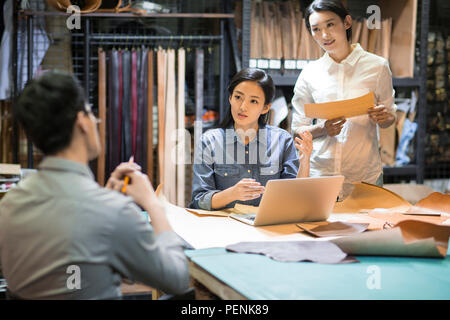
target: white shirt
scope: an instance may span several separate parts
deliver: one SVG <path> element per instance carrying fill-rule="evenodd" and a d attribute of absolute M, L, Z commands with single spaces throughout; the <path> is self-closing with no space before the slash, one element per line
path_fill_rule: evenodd
<path fill-rule="evenodd" d="M 304 126 L 311 125 L 313 119 L 305 116 L 304 104 L 311 103 L 321 103 L 356 98 L 373 91 L 375 96 L 376 105 L 384 105 L 390 113 L 395 113 L 394 96 L 395 92 L 392 86 L 392 76 L 387 59 L 364 51 L 359 44 L 352 44 L 353 51 L 341 63 L 337 63 L 326 53 L 319 59 L 308 64 L 301 73 L 296 83 L 292 103 L 294 110 L 292 125 L 293 132 Z M 380 158 L 376 124 L 371 121 L 367 115 L 348 118 L 339 135 L 332 137 L 327 135 L 313 139 L 313 150 L 311 156 L 311 176 L 336 175 L 341 174 L 345 176 L 344 187 L 340 194 L 341 199 L 347 197 L 353 189 L 351 183 L 363 181 L 374 184 L 382 173 L 382 166 Z M 326 121 L 318 119 L 316 123 L 322 123 Z"/>

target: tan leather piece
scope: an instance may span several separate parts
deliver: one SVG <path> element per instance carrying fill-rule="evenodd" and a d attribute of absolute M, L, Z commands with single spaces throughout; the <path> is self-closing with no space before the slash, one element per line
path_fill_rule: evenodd
<path fill-rule="evenodd" d="M 68 7 L 72 5 L 72 2 L 69 0 L 46 0 L 49 5 L 56 9 L 60 11 L 66 12 Z M 83 13 L 90 13 L 95 11 L 99 8 L 101 4 L 101 0 L 85 0 L 85 6 L 82 8 L 80 8 L 80 12 Z"/>
<path fill-rule="evenodd" d="M 434 192 L 430 194 L 430 195 L 416 203 L 415 206 L 434 210 L 444 212 L 446 212 L 450 214 L 450 194 L 443 194 L 438 192 Z"/>
<path fill-rule="evenodd" d="M 399 1 L 385 0 L 381 0 L 377 2 L 381 9 L 382 18 L 390 17 L 394 20 L 392 22 L 389 61 L 393 77 L 414 77 L 415 50 L 416 38 L 416 30 L 418 6 L 418 0 L 405 0 Z"/>
<path fill-rule="evenodd" d="M 305 104 L 305 115 L 311 118 L 328 119 L 332 119 L 342 117 L 348 118 L 367 114 L 369 108 L 375 106 L 375 99 L 374 92 L 372 91 L 364 95 L 356 98 L 337 101 L 322 103 L 317 103 Z"/>
<path fill-rule="evenodd" d="M 163 135 L 165 135 L 164 152 L 164 168 L 163 173 L 164 175 L 163 180 L 164 184 L 163 191 L 168 201 L 173 204 L 176 204 L 177 199 L 176 190 L 176 165 L 175 160 L 172 156 L 174 152 L 176 144 L 174 137 L 176 134 L 176 115 L 175 72 L 175 53 L 174 49 L 166 49 L 167 57 L 167 66 L 166 83 L 165 88 L 166 92 L 165 105 L 165 122 Z"/>
<path fill-rule="evenodd" d="M 165 134 L 165 110 L 166 98 L 165 94 L 166 92 L 165 85 L 166 87 L 167 67 L 167 55 L 165 51 L 160 47 L 157 52 L 157 95 L 158 117 L 158 171 L 159 183 L 163 185 L 164 161 Z"/>
<path fill-rule="evenodd" d="M 371 255 L 404 256 L 429 257 L 445 258 L 448 246 L 448 241 L 450 234 L 450 227 L 438 225 L 421 221 L 413 221 L 409 220 L 400 222 L 390 229 L 368 232 L 330 240 L 338 245 L 345 253 L 356 255 Z"/>
<path fill-rule="evenodd" d="M 402 232 L 403 237 L 406 243 L 414 242 L 420 239 L 433 238 L 436 242 L 439 248 L 438 248 L 442 256 L 445 256 L 447 252 L 448 242 L 450 235 L 450 227 L 426 222 L 410 220 L 406 220 L 399 223 L 394 227 L 400 227 Z"/>
<path fill-rule="evenodd" d="M 343 201 L 336 203 L 332 212 L 335 213 L 355 213 L 363 211 L 367 212 L 372 209 L 379 208 L 390 208 L 388 209 L 396 208 L 399 212 L 408 210 L 411 204 L 398 195 L 388 190 L 378 186 L 362 182 L 363 183 L 354 183 L 355 187 L 351 195 Z"/>
<path fill-rule="evenodd" d="M 105 52 L 101 47 L 98 50 L 98 116 L 101 122 L 99 124 L 99 134 L 101 146 L 100 154 L 97 160 L 97 181 L 99 185 L 103 186 L 105 182 L 105 178 L 106 146 L 106 61 Z"/>

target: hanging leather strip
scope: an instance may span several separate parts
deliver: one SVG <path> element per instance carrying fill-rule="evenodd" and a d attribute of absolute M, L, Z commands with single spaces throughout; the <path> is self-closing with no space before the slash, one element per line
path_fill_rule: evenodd
<path fill-rule="evenodd" d="M 204 104 L 210 108 L 212 109 L 216 106 L 215 101 L 215 83 L 216 83 L 214 79 L 214 58 L 213 53 L 214 55 L 213 48 L 211 47 L 209 48 L 208 49 L 208 56 L 207 61 L 208 65 L 207 68 L 207 72 L 206 79 L 207 77 L 206 86 L 207 86 Z"/>
<path fill-rule="evenodd" d="M 186 159 L 185 154 L 186 150 L 185 141 L 185 52 L 184 48 L 178 48 L 178 70 L 177 79 L 178 83 L 177 88 L 177 120 L 178 138 L 177 162 L 178 160 L 177 169 L 177 205 L 182 207 L 186 207 L 185 200 L 185 169 Z"/>
<path fill-rule="evenodd" d="M 164 183 L 163 179 L 164 165 L 164 157 L 165 135 L 165 99 L 166 71 L 166 61 L 167 59 L 165 50 L 160 47 L 157 53 L 157 81 L 158 89 L 157 87 L 158 94 L 157 98 L 158 112 L 158 170 L 159 184 Z"/>
<path fill-rule="evenodd" d="M 135 155 L 136 153 L 136 146 L 137 124 L 137 52 L 134 48 L 131 53 L 131 57 L 132 61 L 131 70 L 131 127 L 132 147 L 132 154 Z"/>
<path fill-rule="evenodd" d="M 148 68 L 147 75 L 147 137 L 147 173 L 150 178 L 152 182 L 156 182 L 155 178 L 153 174 L 153 118 L 154 88 L 154 78 L 153 55 L 154 57 L 153 50 L 149 50 L 147 57 Z"/>
<path fill-rule="evenodd" d="M 122 115 L 122 126 L 123 144 L 125 159 L 129 159 L 132 154 L 131 124 L 131 52 L 127 49 L 122 52 L 122 60 L 123 82 L 123 92 Z"/>
<path fill-rule="evenodd" d="M 200 121 L 201 124 L 202 122 L 203 109 L 204 103 L 203 98 L 204 68 L 204 52 L 202 48 L 197 48 L 195 52 L 196 53 L 195 74 L 195 122 Z M 201 132 L 197 132 L 194 130 L 195 137 L 194 138 L 194 154 L 197 155 L 200 151 L 201 144 L 198 143 L 200 137 L 202 133 L 201 130 L 197 130 Z"/>
<path fill-rule="evenodd" d="M 113 85 L 112 90 L 113 88 L 113 109 L 111 110 L 112 114 L 112 150 L 111 148 L 112 156 L 112 161 L 113 159 L 111 170 L 114 170 L 116 166 L 120 163 L 120 156 L 118 146 L 120 142 L 120 138 L 118 134 L 118 129 L 117 131 L 119 120 L 118 114 L 119 106 L 119 84 L 118 80 L 119 76 L 118 70 L 119 72 L 119 55 L 117 50 L 112 50 L 112 58 L 113 62 L 112 66 L 111 75 Z"/>
<path fill-rule="evenodd" d="M 145 131 L 147 115 L 146 105 L 147 95 L 146 96 L 147 88 L 147 49 L 142 48 L 138 52 L 138 106 L 137 129 L 137 135 L 136 142 L 137 146 L 136 155 L 143 172 L 147 172 L 146 167 L 146 156 L 145 147 L 147 143 Z"/>
<path fill-rule="evenodd" d="M 203 109 L 204 105 L 204 101 L 203 96 L 204 92 L 204 50 L 201 48 L 196 48 L 196 61 L 195 84 L 195 97 L 196 101 L 195 106 L 196 104 L 196 121 L 202 121 Z"/>
<path fill-rule="evenodd" d="M 175 88 L 176 90 L 175 75 L 175 49 L 168 49 L 167 52 L 168 57 L 167 70 L 166 102 L 165 120 L 165 138 L 164 161 L 164 177 L 163 181 L 166 183 L 163 185 L 164 194 L 169 202 L 175 205 L 177 200 L 176 193 L 176 163 L 172 156 L 174 152 L 176 144 L 176 122 L 177 124 L 176 115 L 176 95 Z"/>
<path fill-rule="evenodd" d="M 112 142 L 113 144 L 112 137 L 112 121 L 113 99 L 114 95 L 113 90 L 113 81 L 111 75 L 108 79 L 108 85 L 107 89 L 108 95 L 107 120 L 107 138 L 106 159 L 107 159 L 106 163 L 106 167 L 107 177 L 110 174 L 112 166 Z M 109 58 L 108 69 L 108 73 L 111 74 L 113 62 L 112 55 L 112 50 L 108 52 Z"/>
<path fill-rule="evenodd" d="M 101 47 L 98 50 L 98 115 L 100 120 L 99 129 L 99 134 L 101 146 L 100 154 L 97 161 L 97 181 L 101 187 L 105 182 L 105 161 L 106 127 L 106 61 L 105 52 Z"/>
<path fill-rule="evenodd" d="M 118 87 L 119 89 L 118 96 L 119 94 L 118 122 L 117 126 L 118 146 L 118 151 L 120 162 L 127 161 L 124 154 L 124 150 L 122 147 L 122 142 L 123 139 L 122 134 L 122 118 L 123 90 L 123 81 L 122 58 L 122 52 L 120 49 L 118 52 L 118 79 L 119 83 Z"/>

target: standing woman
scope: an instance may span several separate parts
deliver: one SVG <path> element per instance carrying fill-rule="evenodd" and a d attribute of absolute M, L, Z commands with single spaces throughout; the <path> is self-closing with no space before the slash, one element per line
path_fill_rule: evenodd
<path fill-rule="evenodd" d="M 311 157 L 311 176 L 332 175 L 341 174 L 345 176 L 344 186 L 339 195 L 340 199 L 347 197 L 353 190 L 351 183 L 362 181 L 382 186 L 383 179 L 377 134 L 377 127 L 386 128 L 393 124 L 396 120 L 391 71 L 387 60 L 363 50 L 359 44 L 351 44 L 352 20 L 348 12 L 340 1 L 324 0 L 316 0 L 307 9 L 305 15 L 306 25 L 315 40 L 325 52 L 321 58 L 308 64 L 302 71 L 296 83 L 292 102 L 294 109 L 292 131 L 297 134 L 306 130 L 310 131 L 313 137 L 313 151 Z M 305 116 L 304 105 L 310 103 L 321 103 L 356 98 L 373 91 L 375 96 L 375 106 L 369 109 L 368 114 L 347 119 L 339 118 L 325 121 L 318 119 L 317 123 Z"/>
<path fill-rule="evenodd" d="M 211 210 L 227 207 L 233 207 L 236 202 L 254 206 L 258 206 L 267 181 L 274 179 L 305 177 L 309 176 L 309 159 L 312 147 L 312 135 L 308 132 L 302 132 L 295 142 L 287 131 L 277 127 L 267 125 L 269 111 L 275 92 L 275 87 L 271 78 L 264 70 L 249 68 L 242 70 L 234 76 L 228 88 L 230 107 L 220 128 L 207 131 L 201 138 L 201 144 L 195 155 L 193 170 L 193 176 L 192 201 L 189 207 Z"/>

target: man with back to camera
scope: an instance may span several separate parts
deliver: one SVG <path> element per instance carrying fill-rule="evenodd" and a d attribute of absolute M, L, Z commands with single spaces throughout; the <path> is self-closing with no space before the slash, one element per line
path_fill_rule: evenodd
<path fill-rule="evenodd" d="M 167 293 L 182 294 L 188 287 L 189 278 L 187 261 L 183 251 L 183 242 L 172 230 L 165 215 L 164 208 L 157 198 L 148 177 L 140 172 L 137 164 L 123 163 L 115 169 L 105 188 L 98 186 L 87 164 L 98 156 L 101 149 L 97 126 L 97 120 L 84 98 L 83 90 L 72 75 L 53 71 L 31 81 L 24 89 L 15 106 L 15 115 L 31 140 L 46 156 L 39 166 L 38 171 L 19 183 L 17 187 L 9 191 L 0 203 L 0 265 L 12 297 L 24 299 L 107 299 L 120 297 L 121 278 L 126 277 L 162 290 Z M 116 191 L 121 189 L 126 174 L 132 179 L 126 190 L 128 197 Z M 147 211 L 152 221 L 150 225 L 134 201 Z"/>

